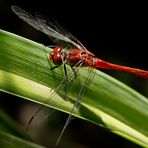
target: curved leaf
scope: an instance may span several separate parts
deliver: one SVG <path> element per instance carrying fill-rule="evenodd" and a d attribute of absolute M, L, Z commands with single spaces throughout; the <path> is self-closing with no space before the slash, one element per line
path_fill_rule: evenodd
<path fill-rule="evenodd" d="M 55 95 L 51 101 L 46 101 L 52 92 L 51 90 L 57 87 L 57 85 L 62 81 L 63 77 L 63 71 L 62 67 L 49 71 L 47 66 L 52 66 L 53 64 L 47 61 L 47 54 L 52 50 L 42 45 L 21 37 L 1 30 L 0 33 L 0 88 L 1 90 L 21 97 L 56 109 L 69 113 L 72 107 L 73 107 L 73 103 L 64 99 L 63 96 Z M 92 82 L 88 88 L 86 93 L 84 97 L 85 98 L 83 102 L 80 102 L 81 106 L 80 110 L 76 110 L 74 113 L 75 116 L 79 117 L 99 125 L 102 125 L 114 132 L 143 146 L 148 146 L 148 128 L 147 124 L 148 118 L 148 102 L 147 98 L 132 89 L 115 79 L 97 70 L 94 78 Z M 69 99 L 74 101 L 79 92 L 80 84 L 86 76 L 88 72 L 87 68 L 80 68 L 79 79 L 77 79 L 73 86 L 68 94 Z M 70 70 L 68 67 L 68 73 Z"/>

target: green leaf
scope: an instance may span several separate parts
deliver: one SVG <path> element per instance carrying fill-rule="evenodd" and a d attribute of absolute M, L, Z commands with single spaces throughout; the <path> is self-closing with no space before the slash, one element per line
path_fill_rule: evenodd
<path fill-rule="evenodd" d="M 49 61 L 47 61 L 47 57 L 51 49 L 42 45 L 21 37 L 1 30 L 0 33 L 0 89 L 5 92 L 13 94 L 29 100 L 35 102 L 69 113 L 73 106 L 73 100 L 78 96 L 81 84 L 85 80 L 88 73 L 88 68 L 79 68 L 79 77 L 70 88 L 68 85 L 67 89 L 71 89 L 68 94 L 69 101 L 64 98 L 63 99 L 64 95 L 59 94 L 60 90 L 56 91 L 57 93 L 48 101 L 46 101 L 49 97 L 52 92 L 54 92 L 50 90 L 56 88 L 58 84 L 62 81 L 64 76 L 62 66 L 49 72 L 48 67 L 54 65 Z M 148 128 L 147 124 L 148 118 L 148 102 L 147 98 L 115 79 L 97 70 L 92 82 L 88 88 L 81 103 L 81 108 L 74 111 L 74 115 L 78 117 L 86 120 L 98 125 L 104 126 L 113 132 L 126 138 L 142 146 L 148 146 Z M 69 68 L 68 67 L 68 72 L 72 75 Z"/>
<path fill-rule="evenodd" d="M 34 140 L 28 136 L 24 130 L 5 113 L 0 109 L 0 146 L 3 148 L 7 147 L 5 148 L 11 147 L 11 148 L 15 147 L 13 148 L 19 147 L 23 148 L 24 147 L 36 148 L 40 148 L 42 147 L 32 142 L 29 142 Z"/>
<path fill-rule="evenodd" d="M 0 131 L 2 131 L 10 133 L 14 135 L 18 136 L 27 140 L 32 140 L 21 127 L 17 126 L 19 125 L 15 123 L 5 112 L 0 109 Z"/>
<path fill-rule="evenodd" d="M 23 148 L 27 148 L 25 147 L 30 148 L 43 148 L 43 147 L 31 142 L 25 140 L 10 134 L 11 133 L 8 133 L 0 131 L 0 144 L 2 148 L 21 148 L 19 147 Z"/>

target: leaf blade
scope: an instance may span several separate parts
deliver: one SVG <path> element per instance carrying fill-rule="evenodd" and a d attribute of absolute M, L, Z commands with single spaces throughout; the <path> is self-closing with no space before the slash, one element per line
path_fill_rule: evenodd
<path fill-rule="evenodd" d="M 6 91 L 25 98 L 30 100 L 36 102 L 61 110 L 65 112 L 70 112 L 73 104 L 57 96 L 57 100 L 54 100 L 54 104 L 47 104 L 50 102 L 45 103 L 51 92 L 50 89 L 56 88 L 57 84 L 63 79 L 63 73 L 61 68 L 55 70 L 51 72 L 47 71 L 48 63 L 44 52 L 44 48 L 48 53 L 52 49 L 47 48 L 42 45 L 15 35 L 2 31 L 0 31 L 0 48 L 1 46 L 0 55 L 0 59 L 1 78 L 6 77 L 0 80 L 1 90 Z M 75 116 L 87 120 L 96 124 L 101 124 L 105 125 L 114 132 L 119 134 L 141 145 L 146 146 L 148 145 L 147 139 L 148 133 L 148 128 L 146 122 L 148 119 L 148 115 L 147 111 L 148 107 L 148 103 L 147 98 L 125 85 L 111 77 L 97 70 L 93 81 L 90 86 L 87 90 L 81 109 L 75 112 Z M 72 89 L 71 93 L 68 94 L 72 100 L 79 92 L 78 88 L 77 90 L 78 85 L 77 83 Z M 87 72 L 87 68 L 84 68 L 81 72 L 79 79 L 83 80 Z M 11 85 L 5 80 L 8 79 L 13 80 Z M 130 130 L 126 130 L 129 128 L 121 128 L 125 126 L 129 127 Z M 22 86 L 18 84 L 26 84 L 26 86 Z M 119 126 L 120 121 L 122 123 L 122 127 Z M 10 61 L 6 64 L 5 61 Z M 15 82 L 17 84 L 14 87 Z M 9 88 L 14 88 L 12 90 Z M 49 62 L 51 65 L 53 64 Z M 135 132 L 137 133 L 135 136 Z"/>

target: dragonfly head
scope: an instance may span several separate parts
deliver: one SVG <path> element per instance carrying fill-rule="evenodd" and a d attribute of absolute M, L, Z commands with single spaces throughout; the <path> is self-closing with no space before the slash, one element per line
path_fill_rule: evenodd
<path fill-rule="evenodd" d="M 61 65 L 63 62 L 61 55 L 61 50 L 62 52 L 63 48 L 59 46 L 56 46 L 53 50 L 49 55 L 49 59 L 56 65 Z"/>

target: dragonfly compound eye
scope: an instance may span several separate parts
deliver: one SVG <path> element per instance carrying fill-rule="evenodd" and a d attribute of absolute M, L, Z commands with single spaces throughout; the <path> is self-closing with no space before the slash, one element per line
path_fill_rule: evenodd
<path fill-rule="evenodd" d="M 59 52 L 54 52 L 54 51 L 50 53 L 49 58 L 55 65 L 61 65 L 62 64 L 62 60 L 61 56 Z"/>

